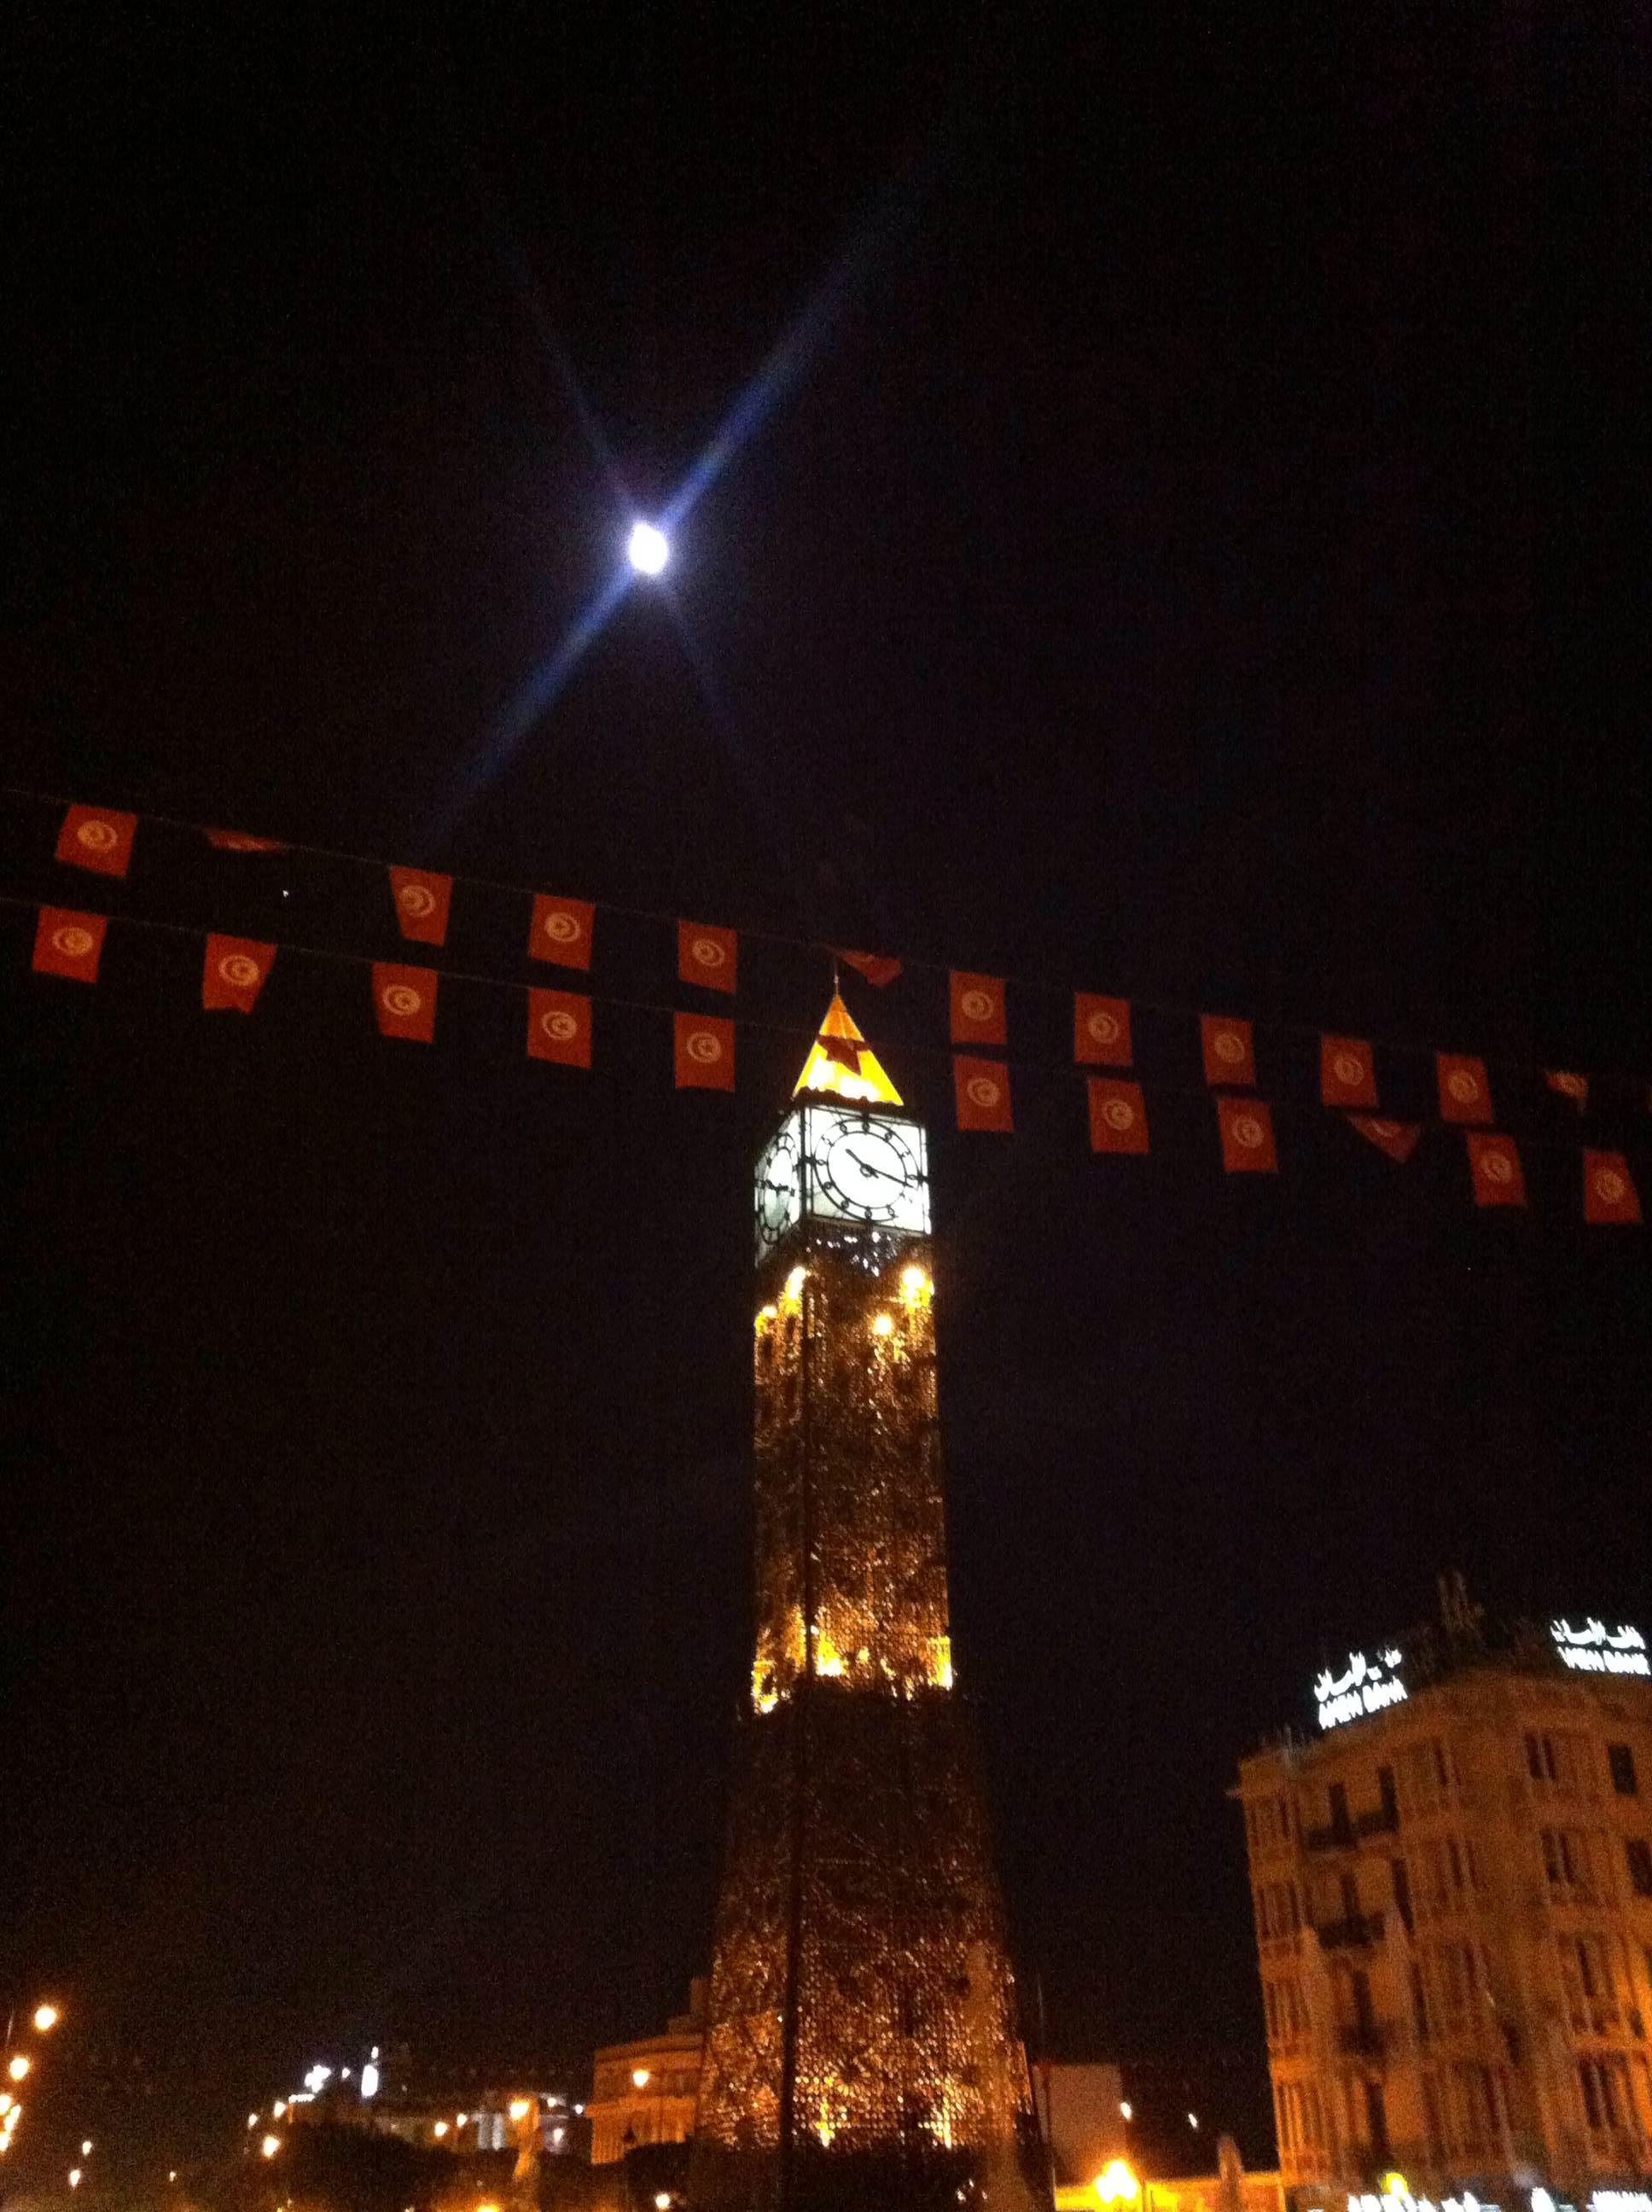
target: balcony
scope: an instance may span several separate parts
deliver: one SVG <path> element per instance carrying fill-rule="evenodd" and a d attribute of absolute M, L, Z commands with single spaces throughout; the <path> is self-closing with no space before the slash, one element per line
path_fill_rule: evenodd
<path fill-rule="evenodd" d="M 1357 1839 L 1352 1826 L 1346 1824 L 1332 1824 L 1303 1831 L 1303 1848 L 1309 1852 L 1357 1849 Z"/>
<path fill-rule="evenodd" d="M 1370 1948 L 1383 1940 L 1386 1917 L 1382 1913 L 1364 1914 L 1356 1913 L 1321 1925 L 1316 1930 L 1321 1948 L 1327 1950 L 1347 1948 Z"/>

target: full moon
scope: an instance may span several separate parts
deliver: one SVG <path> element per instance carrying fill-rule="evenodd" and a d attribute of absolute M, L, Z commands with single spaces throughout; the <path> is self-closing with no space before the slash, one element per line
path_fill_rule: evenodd
<path fill-rule="evenodd" d="M 645 575 L 653 576 L 662 573 L 670 557 L 670 548 L 666 538 L 658 528 L 640 519 L 634 525 L 628 541 L 628 556 L 634 569 Z"/>

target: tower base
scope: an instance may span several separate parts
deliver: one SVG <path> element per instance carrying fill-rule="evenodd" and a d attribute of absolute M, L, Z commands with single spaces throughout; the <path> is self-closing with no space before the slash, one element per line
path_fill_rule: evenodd
<path fill-rule="evenodd" d="M 965 1718 L 956 1691 L 879 1692 L 805 1677 L 792 1697 L 744 1724 L 716 1939 L 690 2197 L 700 2212 L 830 2212 L 873 2205 L 1019 2212 L 1039 2200 L 1029 2181 L 1030 2101 L 985 1819 Z"/>

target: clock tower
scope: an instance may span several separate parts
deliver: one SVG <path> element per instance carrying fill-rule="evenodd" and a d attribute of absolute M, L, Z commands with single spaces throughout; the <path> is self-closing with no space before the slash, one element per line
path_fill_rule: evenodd
<path fill-rule="evenodd" d="M 756 1176 L 756 1645 L 718 1917 L 692 2190 L 695 2205 L 799 2212 L 872 2203 L 1023 2207 L 1030 2201 L 1017 2156 L 1031 2112 L 985 1811 L 951 1655 L 936 1381 L 926 1138 L 836 996 Z"/>

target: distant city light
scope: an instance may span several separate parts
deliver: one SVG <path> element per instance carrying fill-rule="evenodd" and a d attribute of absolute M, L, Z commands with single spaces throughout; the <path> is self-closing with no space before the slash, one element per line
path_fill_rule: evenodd
<path fill-rule="evenodd" d="M 11 2081 L 21 2082 L 31 2070 L 32 2062 L 28 2057 L 21 2053 L 13 2057 L 9 2064 L 8 2071 Z"/>
<path fill-rule="evenodd" d="M 513 2100 L 509 2106 L 509 2115 L 512 2120 L 519 2123 L 527 2118 L 531 2109 L 531 2102 L 525 2098 L 519 2098 Z"/>
<path fill-rule="evenodd" d="M 247 2130 L 251 2130 L 257 2126 L 260 2115 L 255 2111 L 247 2115 L 246 2124 Z"/>
<path fill-rule="evenodd" d="M 307 2088 L 313 2094 L 318 2094 L 331 2077 L 333 2069 L 326 2065 L 318 2063 L 312 2066 L 304 2077 Z"/>
<path fill-rule="evenodd" d="M 378 2093 L 380 2080 L 380 2070 L 376 2063 L 370 2061 L 361 2068 L 360 2081 L 360 2094 L 363 2100 L 370 2100 Z"/>
<path fill-rule="evenodd" d="M 69 2185 L 72 2190 L 79 2186 L 82 2178 L 82 2168 L 75 2167 L 69 2171 L 67 2178 Z"/>
<path fill-rule="evenodd" d="M 272 2106 L 272 2117 L 277 2119 L 283 2118 L 288 2109 L 285 2100 L 278 2100 Z"/>
<path fill-rule="evenodd" d="M 671 2196 L 666 2191 L 656 2192 L 653 2201 L 657 2212 L 669 2212 L 672 2203 Z"/>
<path fill-rule="evenodd" d="M 82 2157 L 89 2156 L 94 2147 L 92 2139 L 84 2139 L 82 2143 L 81 2149 Z"/>
<path fill-rule="evenodd" d="M 282 2138 L 276 2134 L 264 2134 L 260 2143 L 261 2154 L 265 2160 L 273 2159 L 282 2148 Z"/>
<path fill-rule="evenodd" d="M 1128 2123 L 1133 2117 L 1133 2105 L 1128 2100 L 1121 2102 L 1119 2109 L 1123 2118 Z"/>
<path fill-rule="evenodd" d="M 33 2024 L 36 2031 L 43 2033 L 50 2032 L 58 2023 L 60 2017 L 59 2008 L 50 2002 L 44 2002 L 37 2007 L 33 2015 Z"/>
<path fill-rule="evenodd" d="M 1197 2114 L 1189 2110 L 1187 2116 L 1191 2129 L 1197 2130 L 1200 2124 Z"/>
<path fill-rule="evenodd" d="M 434 2122 L 433 2130 L 434 2136 L 439 2139 L 445 2137 L 449 2130 L 449 2124 L 445 2119 Z"/>

